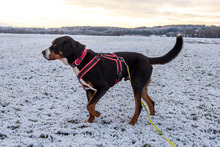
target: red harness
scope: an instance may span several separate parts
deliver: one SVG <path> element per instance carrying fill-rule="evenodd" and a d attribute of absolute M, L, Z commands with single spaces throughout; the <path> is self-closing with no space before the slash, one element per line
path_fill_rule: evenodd
<path fill-rule="evenodd" d="M 116 56 L 118 55 L 112 54 L 99 54 L 97 55 L 88 63 L 81 69 L 77 76 L 78 80 L 82 79 L 82 77 L 92 69 L 101 59 L 102 58 L 108 59 L 114 61 L 115 61 L 117 69 L 117 77 L 114 85 L 113 86 L 122 79 L 122 62 L 124 62 L 123 58 L 121 57 Z M 87 50 L 85 49 L 80 57 L 71 65 L 73 68 L 80 64 L 84 57 L 85 57 Z M 83 86 L 84 87 L 86 86 L 81 83 Z M 81 61 L 79 62 L 76 61 Z"/>
<path fill-rule="evenodd" d="M 116 62 L 117 72 L 117 77 L 114 85 L 113 86 L 120 81 L 121 81 L 122 77 L 122 62 L 124 62 L 124 59 L 123 58 L 118 56 L 114 54 L 101 54 L 101 57 L 104 58 L 115 61 Z"/>

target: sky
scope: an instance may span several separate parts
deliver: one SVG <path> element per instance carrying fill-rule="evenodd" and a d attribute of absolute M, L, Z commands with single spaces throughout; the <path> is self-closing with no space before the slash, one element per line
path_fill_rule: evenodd
<path fill-rule="evenodd" d="M 129 28 L 145 26 L 148 27 L 166 25 L 184 24 L 213 25 L 220 26 L 220 0 L 0 0 L 0 26 L 27 27 L 41 27 L 48 28 L 68 26 L 104 26 L 125 27 Z"/>

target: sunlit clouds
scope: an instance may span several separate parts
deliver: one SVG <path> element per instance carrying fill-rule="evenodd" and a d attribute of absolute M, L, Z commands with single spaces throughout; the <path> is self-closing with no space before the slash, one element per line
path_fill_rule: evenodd
<path fill-rule="evenodd" d="M 109 1 L 103 0 L 90 1 L 88 0 L 37 0 L 39 1 L 31 0 L 0 0 L 0 25 L 7 26 L 32 27 L 47 27 L 45 28 L 68 26 L 106 26 L 129 27 L 150 26 L 181 24 L 196 24 L 215 25 L 220 26 L 220 1 L 212 0 L 166 0 L 168 1 L 160 0 L 140 0 L 136 1 L 132 0 L 120 0 L 122 1 L 114 0 Z"/>

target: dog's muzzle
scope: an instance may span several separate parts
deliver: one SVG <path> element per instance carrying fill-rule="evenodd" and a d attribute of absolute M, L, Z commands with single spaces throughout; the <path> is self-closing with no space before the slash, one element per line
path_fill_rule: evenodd
<path fill-rule="evenodd" d="M 49 49 L 45 49 L 47 50 L 42 51 L 42 53 L 45 59 L 46 58 L 48 60 L 49 60 L 49 56 L 50 52 Z"/>

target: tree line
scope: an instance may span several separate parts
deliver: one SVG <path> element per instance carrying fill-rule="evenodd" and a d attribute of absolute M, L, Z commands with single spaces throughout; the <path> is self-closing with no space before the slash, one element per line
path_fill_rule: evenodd
<path fill-rule="evenodd" d="M 162 35 L 170 37 L 171 36 L 176 36 L 177 34 L 181 34 L 185 37 L 193 37 L 214 38 L 220 38 L 220 27 L 216 26 L 194 25 L 168 25 L 166 26 L 144 27 L 130 28 L 108 27 L 98 27 L 84 26 L 53 28 L 27 28 L 5 27 L 0 27 L 0 33 L 7 33 L 28 34 L 59 34 L 80 35 L 93 35 L 112 36 L 133 35 L 140 35 L 144 36 L 157 35 L 161 36 Z"/>

